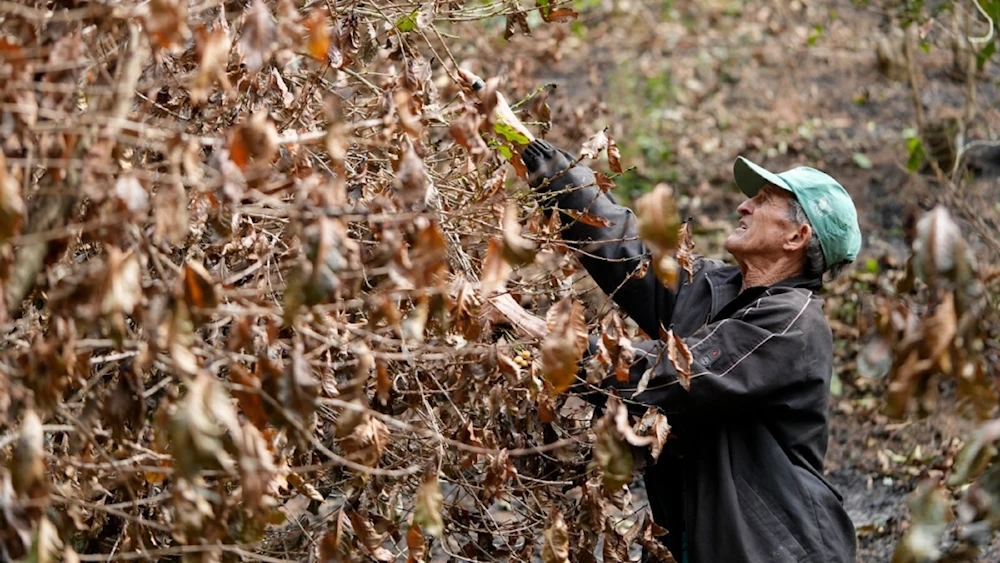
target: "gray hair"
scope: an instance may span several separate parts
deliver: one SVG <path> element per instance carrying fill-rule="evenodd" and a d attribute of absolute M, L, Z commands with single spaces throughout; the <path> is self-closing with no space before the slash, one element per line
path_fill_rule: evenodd
<path fill-rule="evenodd" d="M 806 247 L 804 260 L 803 275 L 808 278 L 822 280 L 824 273 L 828 273 L 828 279 L 832 280 L 839 276 L 850 262 L 846 261 L 827 267 L 825 256 L 819 239 L 813 228 L 811 237 Z M 794 196 L 790 201 L 788 219 L 797 224 L 811 224 L 800 202 Z"/>

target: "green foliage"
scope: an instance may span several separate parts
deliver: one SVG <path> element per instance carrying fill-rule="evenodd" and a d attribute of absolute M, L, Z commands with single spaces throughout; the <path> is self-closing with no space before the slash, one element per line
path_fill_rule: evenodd
<path fill-rule="evenodd" d="M 401 33 L 407 33 L 416 29 L 417 25 L 418 10 L 414 10 L 414 11 L 398 19 L 395 23 L 396 29 Z"/>

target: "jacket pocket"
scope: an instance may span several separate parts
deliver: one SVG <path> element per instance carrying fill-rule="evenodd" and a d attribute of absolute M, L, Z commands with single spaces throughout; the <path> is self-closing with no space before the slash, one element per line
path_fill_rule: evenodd
<path fill-rule="evenodd" d="M 789 529 L 774 512 L 752 486 L 739 476 L 735 477 L 737 495 L 741 506 L 747 511 L 745 521 L 751 531 L 759 536 L 758 540 L 767 546 L 766 553 L 760 554 L 770 562 L 781 562 L 792 561 L 798 563 L 809 561 L 807 553 Z"/>

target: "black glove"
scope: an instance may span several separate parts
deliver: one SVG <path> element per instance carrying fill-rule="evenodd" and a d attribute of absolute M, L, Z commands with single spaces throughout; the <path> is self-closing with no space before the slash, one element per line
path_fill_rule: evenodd
<path fill-rule="evenodd" d="M 561 191 L 574 187 L 581 187 L 595 184 L 595 179 L 592 171 L 585 166 L 578 164 L 574 166 L 575 158 L 567 152 L 558 149 L 543 140 L 534 140 L 523 150 L 521 157 L 527 169 L 529 185 L 535 188 L 542 187 L 543 191 Z"/>

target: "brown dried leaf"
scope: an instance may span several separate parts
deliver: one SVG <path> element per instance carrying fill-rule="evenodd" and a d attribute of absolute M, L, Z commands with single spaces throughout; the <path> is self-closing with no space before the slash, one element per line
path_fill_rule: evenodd
<path fill-rule="evenodd" d="M 218 304 L 218 297 L 214 283 L 210 275 L 201 263 L 190 259 L 185 265 L 183 278 L 183 298 L 188 307 L 195 309 L 215 308 Z"/>
<path fill-rule="evenodd" d="M 653 190 L 642 196 L 636 202 L 636 211 L 638 222 L 639 235 L 652 251 L 655 259 L 660 256 L 671 255 L 677 249 L 680 238 L 680 224 L 672 189 L 667 184 L 658 184 Z"/>
<path fill-rule="evenodd" d="M 45 484 L 44 435 L 41 419 L 34 409 L 28 408 L 23 415 L 20 431 L 12 453 L 11 469 L 13 489 L 16 493 L 33 499 L 43 493 Z"/>
<path fill-rule="evenodd" d="M 323 8 L 316 8 L 310 15 L 304 23 L 306 29 L 308 34 L 307 47 L 306 51 L 315 59 L 321 61 L 327 60 L 327 56 L 331 45 L 331 33 L 328 21 L 328 11 Z"/>
<path fill-rule="evenodd" d="M 395 179 L 394 186 L 400 202 L 405 208 L 411 208 L 425 204 L 429 183 L 423 162 L 416 154 L 411 144 L 407 142 L 401 158 L 395 163 Z"/>
<path fill-rule="evenodd" d="M 411 524 L 408 529 L 406 535 L 406 543 L 408 551 L 407 563 L 424 563 L 426 559 L 427 549 L 425 540 L 419 526 L 415 524 Z"/>
<path fill-rule="evenodd" d="M 263 0 L 255 0 L 244 14 L 242 34 L 238 45 L 243 61 L 251 75 L 256 74 L 268 63 L 277 45 L 277 31 L 270 11 Z"/>
<path fill-rule="evenodd" d="M 601 329 L 601 339 L 599 343 L 599 357 L 603 364 L 611 366 L 614 371 L 616 378 L 619 382 L 629 382 L 630 368 L 634 358 L 634 349 L 627 335 L 622 318 L 613 310 L 602 322 Z"/>
<path fill-rule="evenodd" d="M 489 296 L 503 289 L 506 285 L 507 278 L 513 270 L 510 265 L 504 258 L 504 244 L 501 237 L 492 237 L 488 246 L 481 276 L 481 289 L 483 296 Z"/>
<path fill-rule="evenodd" d="M 683 338 L 677 335 L 670 329 L 667 334 L 667 351 L 669 360 L 676 370 L 679 383 L 686 390 L 690 391 L 691 381 L 691 365 L 693 361 L 693 357 L 691 352 Z"/>
<path fill-rule="evenodd" d="M 578 221 L 589 226 L 598 227 L 606 227 L 611 226 L 615 223 L 606 218 L 592 213 L 567 209 L 559 209 L 560 212 L 569 216 L 575 221 Z"/>
<path fill-rule="evenodd" d="M 632 453 L 620 430 L 621 426 L 627 428 L 627 412 L 619 399 L 610 396 L 604 414 L 594 427 L 595 439 L 593 450 L 593 457 L 602 478 L 602 485 L 607 493 L 612 495 L 619 491 L 632 480 L 633 461 Z M 626 421 L 621 425 L 622 413 Z"/>
<path fill-rule="evenodd" d="M 607 519 L 605 523 L 604 543 L 602 554 L 604 563 L 627 563 L 630 561 L 628 551 L 630 545 L 626 538 L 617 532 L 611 519 Z"/>
<path fill-rule="evenodd" d="M 444 531 L 444 524 L 441 512 L 443 508 L 443 497 L 436 473 L 428 473 L 416 494 L 413 522 L 429 535 L 436 538 L 441 538 Z"/>
<path fill-rule="evenodd" d="M 509 457 L 506 449 L 502 449 L 496 454 L 490 455 L 485 477 L 483 481 L 483 502 L 488 504 L 494 499 L 498 497 L 507 481 L 517 475 L 517 471 Z"/>
<path fill-rule="evenodd" d="M 652 560 L 662 563 L 677 563 L 677 561 L 666 547 L 656 538 L 667 535 L 667 531 L 656 524 L 649 515 L 647 516 L 640 528 L 639 541 L 645 551 L 652 556 Z"/>
<path fill-rule="evenodd" d="M 547 12 L 543 12 L 544 20 L 548 23 L 556 23 L 574 20 L 580 15 L 573 9 L 565 7 L 557 7 L 559 8 L 554 8 Z"/>
<path fill-rule="evenodd" d="M 203 26 L 196 30 L 196 55 L 199 59 L 198 70 L 189 88 L 193 105 L 200 105 L 207 101 L 213 87 L 216 82 L 220 84 L 226 92 L 227 96 L 231 97 L 236 94 L 227 76 L 227 69 L 231 42 L 227 28 L 217 27 L 208 32 Z"/>
<path fill-rule="evenodd" d="M 608 141 L 607 154 L 611 171 L 617 174 L 622 174 L 623 172 L 622 166 L 620 160 L 620 152 L 617 144 L 613 137 L 608 132 Z"/>
<path fill-rule="evenodd" d="M 690 223 L 685 221 L 680 228 L 679 239 L 679 246 L 676 255 L 676 260 L 679 266 L 686 271 L 688 283 L 693 278 L 694 256 L 692 255 L 695 245 L 694 240 L 690 230 Z"/>
<path fill-rule="evenodd" d="M 547 314 L 546 321 L 550 331 L 542 343 L 541 358 L 541 370 L 556 395 L 567 390 L 576 378 L 579 362 L 588 345 L 588 336 L 583 308 L 580 303 L 570 297 L 566 297 L 554 305 Z"/>
<path fill-rule="evenodd" d="M 516 202 L 511 200 L 505 209 L 502 221 L 502 237 L 504 244 L 504 258 L 511 266 L 515 267 L 529 263 L 534 259 L 537 249 L 534 243 L 521 235 L 521 226 L 519 220 L 519 214 L 520 208 Z"/>
<path fill-rule="evenodd" d="M 610 177 L 605 174 L 598 171 L 594 171 L 595 176 L 597 185 L 604 193 L 610 192 L 616 188 L 616 184 Z"/>
<path fill-rule="evenodd" d="M 344 529 L 344 525 L 347 520 L 343 507 L 336 514 L 333 527 L 325 534 L 320 542 L 319 549 L 319 560 L 323 563 L 333 563 L 348 560 L 344 555 L 347 545 L 343 541 Z"/>
<path fill-rule="evenodd" d="M 151 0 L 148 6 L 148 13 L 143 19 L 143 24 L 152 44 L 159 49 L 171 50 L 182 45 L 190 36 L 190 31 L 187 26 L 188 14 L 188 0 Z"/>
<path fill-rule="evenodd" d="M 266 167 L 270 165 L 278 153 L 278 137 L 277 128 L 268 116 L 267 111 L 262 110 L 253 114 L 250 118 L 239 125 L 232 133 L 229 140 L 229 157 L 241 170 L 245 171 L 253 165 L 260 167 Z"/>
<path fill-rule="evenodd" d="M 376 531 L 375 527 L 369 519 L 354 511 L 349 511 L 348 515 L 355 535 L 362 546 L 369 555 L 376 560 L 381 562 L 386 563 L 395 559 L 392 553 L 382 546 L 385 539 L 385 534 L 381 534 Z"/>
<path fill-rule="evenodd" d="M 235 451 L 234 445 L 242 442 L 242 429 L 229 398 L 216 379 L 204 372 L 200 372 L 189 384 L 187 393 L 176 407 L 167 427 L 170 439 L 170 450 L 180 475 L 189 479 L 196 475 L 203 469 L 221 469 L 227 472 L 234 472 L 235 464 L 228 451 Z"/>
<path fill-rule="evenodd" d="M 136 214 L 143 214 L 149 209 L 149 195 L 137 178 L 132 174 L 127 173 L 119 176 L 115 183 L 114 192 L 114 196 L 118 201 L 129 213 Z M 3 205 L 3 194 L 0 192 L 0 213 L 2 213 Z M 0 175 L 3 175 L 2 166 L 2 157 L 0 157 Z M 2 176 L 0 176 L 0 190 L 2 190 Z M 2 234 L 0 234 L 0 240 L 2 240 Z"/>
<path fill-rule="evenodd" d="M 109 249 L 106 270 L 106 278 L 104 284 L 104 293 L 101 306 L 102 315 L 115 315 L 119 314 L 132 315 L 137 305 L 141 302 L 143 294 L 141 265 L 137 254 L 132 251 L 126 255 L 118 249 L 113 247 Z"/>
<path fill-rule="evenodd" d="M 362 413 L 351 410 L 345 410 L 337 420 L 335 436 L 341 449 L 347 458 L 362 465 L 369 467 L 375 467 L 390 438 L 390 433 L 386 425 L 366 411 Z"/>
<path fill-rule="evenodd" d="M 472 157 L 487 153 L 488 148 L 479 131 L 480 126 L 483 118 L 476 112 L 472 111 L 467 111 L 459 118 L 451 122 L 449 126 L 449 132 L 455 141 L 467 151 Z"/>
<path fill-rule="evenodd" d="M 582 146 L 580 154 L 580 158 L 594 159 L 609 146 L 608 128 L 606 128 L 594 135 L 587 141 Z"/>
<path fill-rule="evenodd" d="M 6 164 L 6 158 L 0 150 L 0 245 L 9 238 L 19 234 L 25 219 L 27 211 L 25 203 L 22 197 L 20 183 L 8 170 Z"/>
<path fill-rule="evenodd" d="M 278 470 L 265 438 L 256 427 L 248 423 L 242 426 L 243 441 L 239 445 L 239 464 L 242 492 L 242 503 L 245 508 L 252 509 L 261 506 L 264 496 L 269 493 L 271 486 L 271 481 Z"/>
<path fill-rule="evenodd" d="M 520 8 L 520 3 L 516 1 L 512 1 L 509 5 L 510 10 L 507 14 L 505 24 L 504 39 L 510 40 L 518 30 L 525 35 L 531 35 L 526 13 Z"/>
<path fill-rule="evenodd" d="M 635 433 L 640 436 L 653 438 L 650 443 L 651 449 L 651 456 L 655 464 L 662 451 L 667 439 L 670 434 L 670 426 L 665 415 L 660 412 L 656 407 L 649 407 L 646 412 L 634 428 Z"/>
<path fill-rule="evenodd" d="M 549 516 L 548 523 L 543 535 L 543 540 L 541 556 L 543 563 L 569 563 L 569 531 L 562 513 L 558 509 L 553 509 Z"/>

